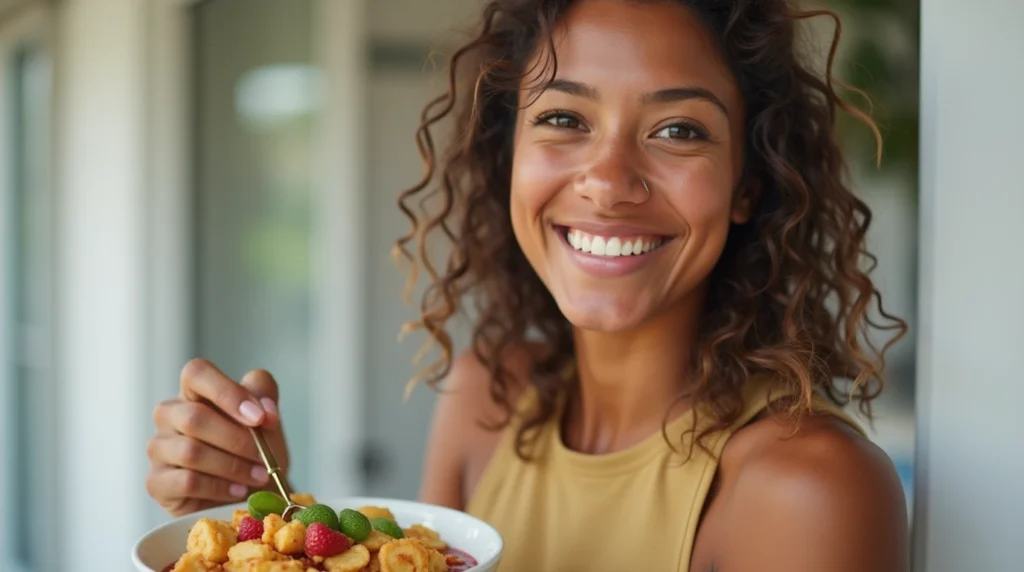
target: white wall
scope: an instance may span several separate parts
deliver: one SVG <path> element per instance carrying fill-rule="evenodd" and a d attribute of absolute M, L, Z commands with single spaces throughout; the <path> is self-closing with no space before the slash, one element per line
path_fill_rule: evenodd
<path fill-rule="evenodd" d="M 921 192 L 922 198 L 917 478 L 915 570 L 931 572 L 961 572 L 967 570 L 1020 570 L 1024 558 L 1020 552 L 1024 531 L 1024 414 L 1024 383 L 1020 377 L 1024 367 L 1024 252 L 1021 248 L 1024 202 L 1020 171 L 1024 148 L 1024 114 L 1019 99 L 1024 90 L 1022 70 L 1024 6 L 1019 0 L 988 0 L 984 3 L 955 0 L 922 0 Z"/>

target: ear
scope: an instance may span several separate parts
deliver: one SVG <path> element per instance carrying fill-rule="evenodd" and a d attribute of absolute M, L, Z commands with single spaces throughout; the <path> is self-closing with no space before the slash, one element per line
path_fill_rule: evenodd
<path fill-rule="evenodd" d="M 751 218 L 762 188 L 759 180 L 745 179 L 736 192 L 732 206 L 730 219 L 732 223 L 739 225 L 746 224 Z"/>

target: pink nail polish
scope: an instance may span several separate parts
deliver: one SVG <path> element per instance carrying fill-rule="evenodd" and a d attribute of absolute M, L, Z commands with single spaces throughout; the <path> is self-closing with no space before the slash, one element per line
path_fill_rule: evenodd
<path fill-rule="evenodd" d="M 253 402 L 247 401 L 243 401 L 239 408 L 241 415 L 253 423 L 259 422 L 262 418 L 263 412 L 261 408 Z"/>
<path fill-rule="evenodd" d="M 277 407 L 275 403 L 272 399 L 264 397 L 260 399 L 260 402 L 267 413 L 276 414 L 278 413 Z"/>
<path fill-rule="evenodd" d="M 229 492 L 232 496 L 240 498 L 246 496 L 247 491 L 247 487 L 244 485 L 235 483 L 229 486 Z"/>
<path fill-rule="evenodd" d="M 268 473 L 265 467 L 261 466 L 254 466 L 251 471 L 251 476 L 254 480 L 260 484 L 266 483 L 268 479 Z"/>

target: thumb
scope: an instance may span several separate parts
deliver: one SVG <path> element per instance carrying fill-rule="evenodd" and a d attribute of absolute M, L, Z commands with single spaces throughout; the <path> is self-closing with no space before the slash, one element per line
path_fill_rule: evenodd
<path fill-rule="evenodd" d="M 263 426 L 269 428 L 274 428 L 280 423 L 280 416 L 278 407 L 279 391 L 277 383 L 271 374 L 265 370 L 257 369 L 246 373 L 240 381 L 240 385 L 246 388 L 253 396 L 257 398 L 267 414 Z"/>

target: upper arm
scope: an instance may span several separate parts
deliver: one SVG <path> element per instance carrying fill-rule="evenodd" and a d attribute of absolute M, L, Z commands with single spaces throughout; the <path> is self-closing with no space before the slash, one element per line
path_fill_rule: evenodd
<path fill-rule="evenodd" d="M 766 447 L 747 462 L 729 493 L 725 517 L 727 538 L 719 547 L 716 563 L 722 572 L 866 572 L 907 572 L 909 568 L 909 548 L 906 506 L 901 484 L 888 458 L 872 444 L 833 429 L 798 435 L 790 441 L 778 441 Z"/>
<path fill-rule="evenodd" d="M 464 464 L 467 447 L 467 430 L 471 429 L 471 416 L 466 414 L 480 398 L 480 385 L 486 385 L 486 371 L 476 358 L 469 354 L 461 354 L 455 359 L 450 372 L 437 396 L 425 452 L 424 465 L 419 497 L 422 502 L 462 509 Z"/>
<path fill-rule="evenodd" d="M 490 423 L 505 420 L 506 412 L 490 395 L 490 372 L 472 351 L 465 351 L 457 356 L 437 398 L 424 460 L 423 478 L 420 487 L 420 500 L 461 510 L 489 459 L 493 455 L 501 436 L 480 426 L 480 422 Z M 507 349 L 502 358 L 502 364 L 509 373 L 506 398 L 513 404 L 522 393 L 532 360 L 540 349 L 533 346 L 523 345 Z"/>
<path fill-rule="evenodd" d="M 504 419 L 505 413 L 490 395 L 491 378 L 489 370 L 472 351 L 466 351 L 457 356 L 437 398 L 425 454 L 424 467 L 419 497 L 422 501 L 461 509 L 475 482 L 466 482 L 478 475 L 499 441 L 500 435 L 480 426 L 481 421 L 490 423 Z M 530 363 L 530 352 L 525 348 L 515 348 L 508 350 L 503 364 L 511 374 L 508 397 L 513 403 L 521 392 L 522 384 Z"/>

